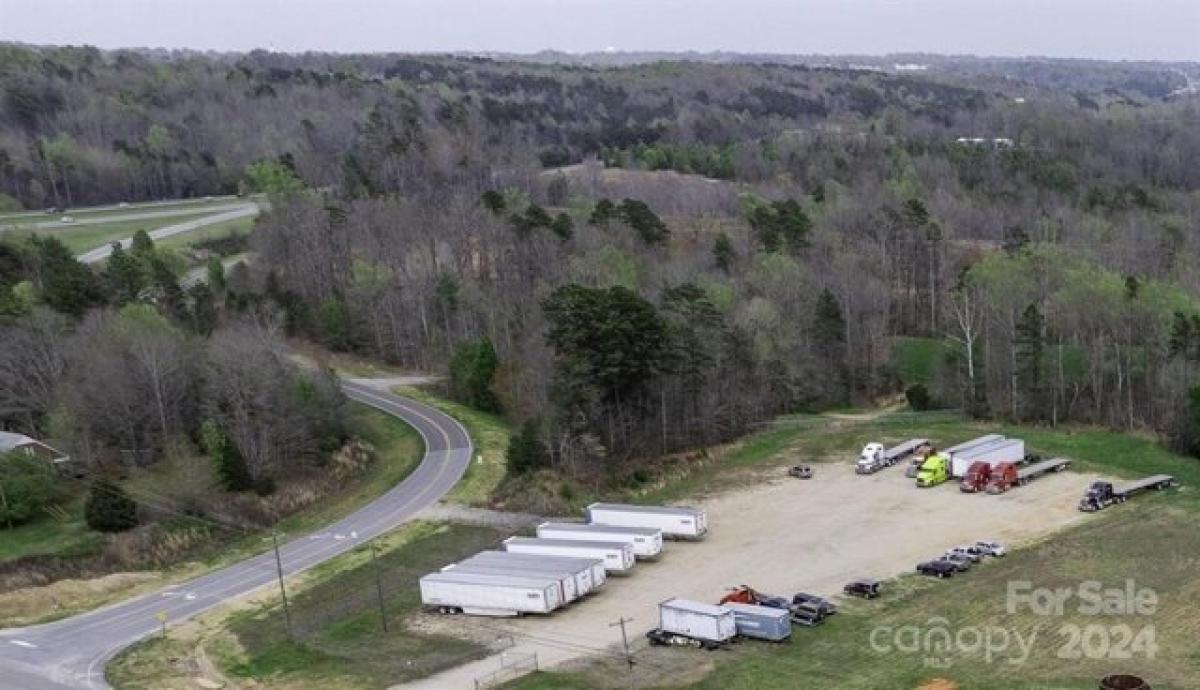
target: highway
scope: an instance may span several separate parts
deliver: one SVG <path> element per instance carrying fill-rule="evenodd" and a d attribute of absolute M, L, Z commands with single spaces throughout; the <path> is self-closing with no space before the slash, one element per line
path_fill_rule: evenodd
<path fill-rule="evenodd" d="M 222 212 L 196 219 L 162 227 L 148 232 L 149 237 L 155 241 L 196 230 L 203 227 L 245 217 L 256 216 L 260 212 L 258 204 L 250 203 L 233 206 Z M 86 252 L 76 257 L 81 262 L 90 264 L 99 262 L 108 258 L 112 252 L 112 244 L 105 244 Z M 119 241 L 123 248 L 128 248 L 132 243 L 132 236 Z M 154 216 L 139 216 L 140 219 Z"/>
<path fill-rule="evenodd" d="M 157 616 L 165 614 L 170 626 L 228 600 L 277 583 L 276 564 L 273 552 L 268 550 L 256 556 L 177 585 L 73 617 L 28 628 L 0 630 L 0 689 L 55 690 L 66 688 L 105 688 L 104 666 L 118 651 L 162 629 Z M 393 415 L 414 427 L 423 438 L 426 450 L 420 465 L 402 482 L 371 503 L 317 533 L 295 537 L 279 547 L 285 576 L 294 575 L 358 546 L 414 517 L 418 512 L 436 502 L 458 482 L 472 459 L 473 448 L 467 431 L 452 417 L 421 403 L 377 389 L 362 381 L 343 381 L 343 391 L 351 399 Z"/>

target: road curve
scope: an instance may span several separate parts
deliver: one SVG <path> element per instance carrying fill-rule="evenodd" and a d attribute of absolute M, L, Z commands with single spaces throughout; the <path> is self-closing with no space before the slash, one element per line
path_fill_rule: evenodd
<path fill-rule="evenodd" d="M 28 628 L 0 630 L 0 688 L 20 688 L 24 690 L 56 690 L 66 688 L 105 688 L 104 669 L 106 662 L 127 646 L 160 630 L 157 614 L 165 613 L 170 623 L 179 622 L 230 599 L 276 583 L 276 566 L 273 553 L 269 551 L 181 584 L 66 619 Z M 420 433 L 426 448 L 421 464 L 404 480 L 375 501 L 319 532 L 294 539 L 279 547 L 285 576 L 294 575 L 358 546 L 414 517 L 418 512 L 436 502 L 456 484 L 470 463 L 473 452 L 470 436 L 459 422 L 437 409 L 357 381 L 344 381 L 342 387 L 348 398 L 376 408 L 408 423 Z"/>
<path fill-rule="evenodd" d="M 250 203 L 229 207 L 229 210 L 189 221 L 157 228 L 147 233 L 152 240 L 159 240 L 198 229 L 204 227 L 240 218 L 259 215 L 260 210 L 257 204 Z M 108 243 L 78 255 L 76 259 L 84 263 L 93 264 L 107 259 L 112 254 L 112 243 Z M 119 240 L 119 244 L 124 248 L 128 248 L 132 243 L 132 236 Z"/>

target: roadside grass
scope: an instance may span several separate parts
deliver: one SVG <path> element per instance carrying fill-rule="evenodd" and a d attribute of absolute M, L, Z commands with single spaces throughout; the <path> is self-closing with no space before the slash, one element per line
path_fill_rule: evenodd
<path fill-rule="evenodd" d="M 152 231 L 159 228 L 212 216 L 213 212 L 205 212 L 169 217 L 75 226 L 67 226 L 62 228 L 30 230 L 23 228 L 1 234 L 0 236 L 15 239 L 25 239 L 35 234 L 44 237 L 54 237 L 62 241 L 72 253 L 79 254 L 131 236 L 140 230 Z"/>
<path fill-rule="evenodd" d="M 247 235 L 253 230 L 255 217 L 242 217 L 206 226 L 190 232 L 171 236 L 155 242 L 156 249 L 165 250 L 180 250 L 194 245 L 199 242 L 210 239 L 222 238 L 233 235 Z"/>
<path fill-rule="evenodd" d="M 88 529 L 83 519 L 81 498 L 76 498 L 63 508 L 62 520 L 48 514 L 21 525 L 16 526 L 11 530 L 0 527 L 0 563 L 28 556 L 58 556 L 67 557 L 92 553 L 98 550 L 103 541 L 101 535 Z"/>
<path fill-rule="evenodd" d="M 209 543 L 201 548 L 187 561 L 174 564 L 151 577 L 127 577 L 121 586 L 83 587 L 76 581 L 16 591 L 0 597 L 0 627 L 47 622 L 72 615 L 173 583 L 181 582 L 264 551 L 268 547 L 263 536 L 274 530 L 288 539 L 313 530 L 344 517 L 397 484 L 418 465 L 423 454 L 423 445 L 416 431 L 396 418 L 363 405 L 354 404 L 350 409 L 350 426 L 354 433 L 371 443 L 376 448 L 377 458 L 364 473 L 346 486 L 310 506 L 280 520 L 270 529 L 244 534 L 224 533 L 206 524 L 182 517 L 163 521 L 160 527 L 169 532 L 207 532 Z M 201 458 L 176 457 L 146 471 L 133 474 L 126 482 L 137 497 L 173 495 L 177 488 L 190 482 L 209 482 L 207 461 Z M 47 595 L 55 600 L 54 609 L 34 608 L 22 602 L 40 602 Z M 96 550 L 103 545 L 105 537 L 84 531 L 85 537 Z M 67 536 L 87 528 L 80 524 L 67 526 Z M 57 539 L 52 533 L 37 537 L 47 542 Z M 7 547 L 9 540 L 0 539 Z"/>
<path fill-rule="evenodd" d="M 220 617 L 131 647 L 109 664 L 106 678 L 114 687 L 123 689 L 189 687 L 188 657 L 202 649 L 225 676 L 262 687 L 376 688 L 421 677 L 486 655 L 485 647 L 463 640 L 421 632 L 410 627 L 413 616 L 420 608 L 417 580 L 423 574 L 470 553 L 495 545 L 504 535 L 488 527 L 414 521 L 380 538 L 378 562 L 372 563 L 365 548 L 335 558 L 313 570 L 289 591 L 293 637 L 286 635 L 282 610 L 272 592 L 271 600 Z M 377 589 L 381 584 L 389 631 L 383 631 Z"/>
<path fill-rule="evenodd" d="M 715 670 L 687 687 L 727 690 L 804 687 L 873 690 L 877 688 L 939 688 L 1017 690 L 1032 688 L 1093 690 L 1102 676 L 1123 672 L 1143 677 L 1155 688 L 1200 688 L 1200 657 L 1194 648 L 1200 629 L 1200 576 L 1195 567 L 1200 547 L 1200 531 L 1194 529 L 1195 511 L 1171 503 L 1166 496 L 1146 496 L 1001 558 L 977 565 L 970 571 L 946 581 L 907 575 L 885 583 L 885 595 L 876 601 L 844 600 L 839 613 L 817 628 L 795 627 L 791 641 L 779 644 L 745 641 L 726 653 L 707 653 L 689 649 L 639 649 L 634 659 L 643 661 L 637 683 L 673 685 L 658 669 L 678 663 L 715 664 Z M 1098 581 L 1103 588 L 1125 588 L 1127 579 L 1156 593 L 1158 604 L 1150 615 L 1087 612 L 1078 598 L 1068 599 L 1061 615 L 1044 615 L 1021 603 L 1008 613 L 1009 583 L 1028 582 L 1035 588 L 1078 588 L 1084 581 Z M 516 689 L 625 687 L 623 669 L 603 660 L 563 674 L 545 671 L 507 685 Z M 1097 625 L 1088 642 L 1072 645 L 1067 625 L 1086 630 Z M 976 635 L 993 635 L 991 660 Z M 963 644 L 942 646 L 946 633 Z M 1128 651 L 1131 658 L 1109 658 L 1104 649 L 1112 649 L 1117 657 Z M 1016 636 L 1031 650 L 1024 657 Z"/>
<path fill-rule="evenodd" d="M 402 386 L 392 389 L 396 394 L 409 397 L 436 408 L 452 416 L 465 426 L 475 446 L 475 455 L 464 476 L 447 495 L 445 500 L 475 506 L 487 506 L 493 493 L 503 480 L 506 473 L 506 462 L 505 455 L 511 430 L 503 418 L 494 414 L 478 411 L 461 404 L 444 399 L 418 387 Z"/>

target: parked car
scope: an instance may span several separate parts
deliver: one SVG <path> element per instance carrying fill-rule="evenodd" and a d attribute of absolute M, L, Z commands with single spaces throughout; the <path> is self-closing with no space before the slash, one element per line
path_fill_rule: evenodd
<path fill-rule="evenodd" d="M 941 559 L 954 565 L 956 571 L 960 572 L 964 572 L 970 569 L 973 563 L 971 559 L 967 556 L 955 553 L 946 553 Z"/>
<path fill-rule="evenodd" d="M 989 540 L 976 541 L 975 546 L 981 550 L 985 554 L 996 557 L 1004 556 L 1006 553 L 1006 549 L 1000 542 Z"/>
<path fill-rule="evenodd" d="M 813 607 L 822 615 L 832 615 L 838 612 L 837 605 L 825 598 L 816 595 L 803 592 L 794 594 L 792 602 L 794 606 L 804 604 Z"/>
<path fill-rule="evenodd" d="M 800 464 L 802 465 L 795 465 L 789 468 L 788 472 L 789 476 L 801 479 L 811 479 L 813 475 L 813 469 L 808 465 Z"/>
<path fill-rule="evenodd" d="M 948 549 L 947 554 L 956 554 L 970 559 L 972 563 L 981 561 L 984 555 L 983 551 L 973 545 L 967 546 L 959 546 Z"/>
<path fill-rule="evenodd" d="M 870 599 L 877 598 L 880 594 L 881 585 L 878 581 L 863 578 L 855 580 L 845 585 L 843 589 L 845 594 Z"/>
<path fill-rule="evenodd" d="M 938 559 L 921 563 L 916 566 L 916 571 L 921 574 L 941 578 L 948 578 L 953 576 L 956 571 L 956 566 L 950 562 L 942 559 Z"/>
<path fill-rule="evenodd" d="M 795 604 L 789 607 L 791 621 L 795 624 L 810 626 L 814 626 L 822 623 L 827 616 L 827 614 L 822 613 L 818 607 L 805 601 L 804 603 Z"/>

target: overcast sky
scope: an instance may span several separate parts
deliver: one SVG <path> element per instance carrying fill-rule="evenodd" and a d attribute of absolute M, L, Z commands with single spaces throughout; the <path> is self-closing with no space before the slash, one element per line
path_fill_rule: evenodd
<path fill-rule="evenodd" d="M 242 51 L 260 47 L 286 51 L 439 51 L 462 50 L 524 52 L 552 49 L 580 52 L 615 48 L 621 50 L 716 50 L 788 53 L 854 53 L 925 52 L 1015 56 L 1029 55 L 1123 59 L 1200 60 L 1200 0 L 0 0 L 0 39 L 42 44 L 88 44 L 103 47 L 178 47 Z"/>

